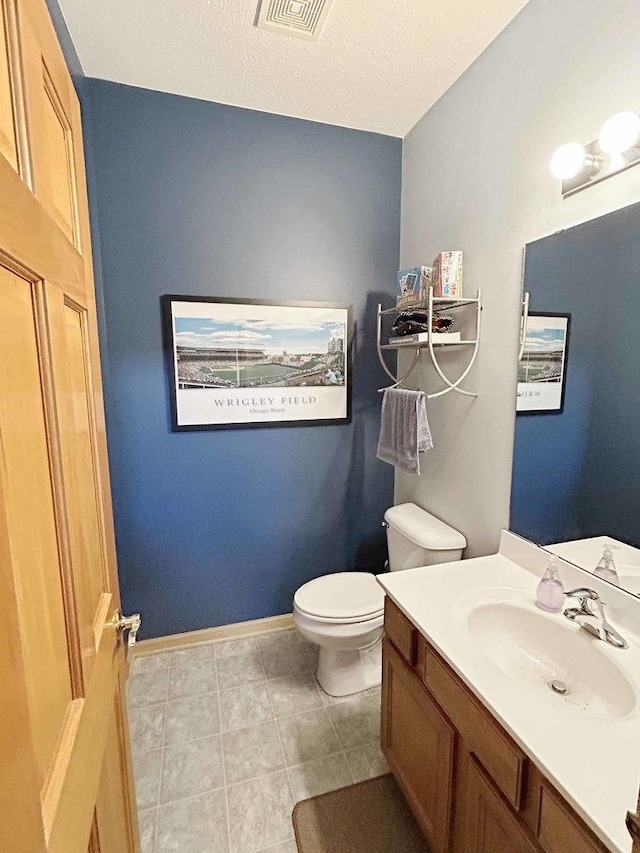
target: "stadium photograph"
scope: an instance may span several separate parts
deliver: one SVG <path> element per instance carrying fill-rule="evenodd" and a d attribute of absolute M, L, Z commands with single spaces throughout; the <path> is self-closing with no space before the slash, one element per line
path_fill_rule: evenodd
<path fill-rule="evenodd" d="M 345 380 L 345 324 L 299 321 L 295 324 L 263 319 L 247 319 L 232 321 L 206 320 L 202 318 L 174 317 L 175 350 L 177 366 L 177 383 L 180 388 L 237 388 L 342 385 Z"/>

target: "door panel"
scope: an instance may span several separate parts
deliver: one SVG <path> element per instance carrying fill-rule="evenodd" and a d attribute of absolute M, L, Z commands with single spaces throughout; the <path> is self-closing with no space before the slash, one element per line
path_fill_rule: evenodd
<path fill-rule="evenodd" d="M 122 685 L 126 676 L 124 649 L 117 628 L 119 601 L 98 348 L 79 106 L 43 0 L 0 0 L 2 10 L 11 12 L 0 23 L 0 36 L 11 28 L 21 50 L 2 53 L 4 44 L 0 38 L 0 128 L 7 138 L 7 107 L 20 103 L 13 148 L 0 141 L 0 333 L 0 600 L 6 615 L 0 626 L 0 637 L 7 651 L 0 659 L 0 673 L 6 697 L 0 723 L 0 851 L 30 853 L 139 853 Z M 11 164 L 5 150 L 16 152 Z"/>
<path fill-rule="evenodd" d="M 40 157 L 37 162 L 39 171 L 36 176 L 38 194 L 70 240 L 76 243 L 77 221 L 77 203 L 74 172 L 72 131 L 60 99 L 46 65 L 43 62 L 40 103 L 42 126 L 39 130 L 47 147 L 47 158 Z"/>
<path fill-rule="evenodd" d="M 81 136 L 81 131 L 75 115 L 76 98 L 74 89 L 48 19 L 43 17 L 38 8 L 41 4 L 36 0 L 25 0 L 20 4 L 21 16 L 21 43 L 25 60 L 26 99 L 30 130 L 30 143 L 35 194 L 49 214 L 76 248 L 80 249 L 78 199 L 76 169 L 76 135 Z"/>
<path fill-rule="evenodd" d="M 0 152 L 8 161 L 17 172 L 18 168 L 18 153 L 15 117 L 9 59 L 9 33 L 4 6 L 4 2 L 0 1 Z"/>
<path fill-rule="evenodd" d="M 92 409 L 93 396 L 88 348 L 86 311 L 55 288 L 49 286 L 47 304 L 49 323 L 52 334 L 52 362 L 59 408 L 61 445 L 66 494 L 77 623 L 81 647 L 82 667 L 85 681 L 89 680 L 103 623 L 113 612 L 110 581 L 105 564 L 104 534 L 98 499 L 100 494 L 95 450 L 96 434 Z"/>
<path fill-rule="evenodd" d="M 35 316 L 35 286 L 0 266 L 0 432 L 2 436 L 1 457 L 4 490 L 8 496 L 7 513 L 14 579 L 16 588 L 35 754 L 42 783 L 47 775 L 72 696 L 68 656 L 64 595 L 56 530 L 56 520 L 52 489 L 46 487 L 50 478 L 50 466 L 46 410 L 39 357 L 39 344 Z"/>

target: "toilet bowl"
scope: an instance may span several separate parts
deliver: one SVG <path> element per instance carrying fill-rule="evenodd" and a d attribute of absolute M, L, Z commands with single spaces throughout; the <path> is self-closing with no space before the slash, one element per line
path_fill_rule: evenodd
<path fill-rule="evenodd" d="M 317 678 L 324 691 L 332 696 L 342 696 L 361 691 L 380 683 L 381 660 L 381 643 L 384 607 L 384 593 L 372 573 L 342 572 L 321 577 L 310 581 L 299 588 L 294 597 L 293 615 L 297 627 L 304 638 L 320 647 Z"/>
<path fill-rule="evenodd" d="M 332 696 L 345 696 L 381 684 L 381 645 L 384 610 L 384 593 L 373 574 L 364 572 L 339 572 L 311 580 L 298 589 L 294 596 L 293 613 L 295 624 L 304 638 L 319 646 L 317 678 L 324 691 Z M 389 552 L 389 566 L 392 571 L 460 560 L 467 541 L 462 534 L 411 502 L 390 508 L 385 514 Z"/>

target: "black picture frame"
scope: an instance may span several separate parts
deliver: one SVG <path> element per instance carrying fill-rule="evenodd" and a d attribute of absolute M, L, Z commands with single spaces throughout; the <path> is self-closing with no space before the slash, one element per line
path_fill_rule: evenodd
<path fill-rule="evenodd" d="M 353 330 L 351 306 L 338 303 L 181 295 L 161 296 L 164 350 L 168 381 L 172 432 L 200 430 L 348 424 L 351 420 L 351 357 Z"/>
<path fill-rule="evenodd" d="M 571 313 L 557 312 L 538 312 L 530 311 L 528 315 L 523 354 L 518 366 L 518 377 L 516 411 L 517 415 L 544 414 L 562 414 L 564 408 L 571 323 Z M 562 346 L 554 347 L 556 341 L 560 342 Z"/>

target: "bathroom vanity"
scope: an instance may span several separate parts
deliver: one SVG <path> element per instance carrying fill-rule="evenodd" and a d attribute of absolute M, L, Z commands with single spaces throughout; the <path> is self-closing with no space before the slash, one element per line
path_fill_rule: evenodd
<path fill-rule="evenodd" d="M 537 550 L 532 545 L 527 569 L 504 553 L 493 556 L 379 577 L 386 592 L 383 657 L 382 749 L 434 853 L 596 853 L 631 850 L 632 842 L 623 822 L 627 809 L 635 810 L 640 774 L 640 730 L 638 682 L 640 651 L 637 634 L 629 627 L 620 627 L 631 647 L 625 650 L 609 648 L 558 614 L 542 613 L 533 604 L 540 565 Z M 586 586 L 584 575 L 573 567 L 560 564 L 564 583 Z M 554 676 L 567 681 L 567 694 L 555 694 L 551 687 Z M 507 533 L 505 547 L 527 548 Z M 624 602 L 612 616 L 626 612 Z"/>

